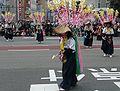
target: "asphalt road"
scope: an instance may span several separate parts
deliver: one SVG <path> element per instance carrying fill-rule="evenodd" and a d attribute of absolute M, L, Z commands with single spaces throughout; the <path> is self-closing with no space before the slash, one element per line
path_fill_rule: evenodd
<path fill-rule="evenodd" d="M 57 47 L 55 48 L 58 42 L 58 39 L 47 39 L 47 37 L 43 44 L 39 44 L 32 38 L 33 39 L 27 38 L 29 39 L 23 38 L 16 38 L 15 37 L 14 42 L 8 41 L 10 42 L 6 42 L 2 37 L 0 40 L 0 48 L 1 46 L 0 55 L 0 91 L 30 91 L 32 85 L 51 84 L 57 84 L 59 85 L 62 80 L 61 75 L 61 67 L 62 65 L 58 58 L 57 58 L 53 60 L 51 59 L 52 55 L 57 53 L 58 51 Z M 103 54 L 99 47 L 95 48 L 89 49 L 82 48 L 81 51 L 84 64 L 84 72 L 81 74 L 85 75 L 80 81 L 79 79 L 78 85 L 74 88 L 73 88 L 69 91 L 120 91 L 120 50 L 119 46 L 120 42 L 118 39 L 115 39 L 114 44 L 118 46 L 115 48 L 115 52 L 113 57 L 111 58 L 107 57 L 103 57 Z M 94 45 L 99 45 L 102 43 L 96 41 L 95 40 Z M 41 48 L 39 47 L 39 50 L 34 48 L 33 46 L 42 46 Z M 32 46 L 33 47 L 31 47 L 27 49 L 28 46 Z M 10 46 L 11 47 L 13 48 L 11 50 Z M 5 47 L 8 49 L 4 49 Z M 51 76 L 51 72 L 53 73 Z M 48 47 L 44 47 L 44 46 L 46 46 Z M 2 50 L 3 47 L 4 50 Z"/>

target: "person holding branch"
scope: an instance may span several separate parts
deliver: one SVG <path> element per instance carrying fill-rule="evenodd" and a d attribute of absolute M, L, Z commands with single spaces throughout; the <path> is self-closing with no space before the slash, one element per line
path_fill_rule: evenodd
<path fill-rule="evenodd" d="M 75 64 L 77 63 L 76 58 L 76 46 L 75 39 L 74 39 L 72 31 L 70 30 L 66 24 L 64 25 L 58 26 L 54 31 L 59 34 L 61 38 L 60 45 L 60 49 L 59 53 L 60 55 L 59 57 L 62 62 L 62 72 L 63 80 L 60 85 L 60 90 L 67 91 L 72 87 L 76 86 L 77 82 L 76 71 L 77 66 L 76 68 L 77 65 Z"/>

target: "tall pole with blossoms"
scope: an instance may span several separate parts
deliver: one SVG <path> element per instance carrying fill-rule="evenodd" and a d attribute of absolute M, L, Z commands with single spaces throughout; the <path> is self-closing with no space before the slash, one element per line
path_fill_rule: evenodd
<path fill-rule="evenodd" d="M 79 0 L 81 1 L 77 0 L 79 1 L 73 0 L 59 0 L 61 1 L 55 0 L 49 0 L 48 4 L 48 8 L 53 12 L 54 16 L 56 16 L 58 20 L 59 24 L 68 24 L 68 23 L 73 25 L 73 26 L 77 25 L 78 26 L 82 26 L 84 22 L 85 21 L 89 20 L 94 21 L 94 17 L 92 13 L 92 9 L 88 6 L 85 4 L 85 0 Z"/>
<path fill-rule="evenodd" d="M 111 8 L 107 8 L 106 10 L 96 11 L 95 10 L 94 14 L 96 18 L 96 20 L 97 18 L 99 22 L 103 25 L 104 25 L 104 22 L 107 21 L 113 23 L 111 24 L 115 24 L 116 23 L 116 19 L 119 13 L 118 10 L 115 10 Z"/>
<path fill-rule="evenodd" d="M 30 18 L 37 24 L 41 24 L 43 21 L 44 13 L 42 12 L 35 12 L 29 16 L 31 17 Z"/>
<path fill-rule="evenodd" d="M 5 12 L 5 14 L 2 14 L 2 16 L 6 23 L 11 23 L 15 16 L 15 14 L 11 12 Z"/>

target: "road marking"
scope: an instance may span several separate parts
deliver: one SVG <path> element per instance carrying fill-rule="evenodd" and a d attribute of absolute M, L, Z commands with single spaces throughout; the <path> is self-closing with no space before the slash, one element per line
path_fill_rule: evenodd
<path fill-rule="evenodd" d="M 49 80 L 49 78 L 51 82 L 57 81 L 57 79 L 62 79 L 62 77 L 56 77 L 55 70 L 49 70 L 49 77 L 44 77 L 40 79 L 45 80 Z"/>
<path fill-rule="evenodd" d="M 100 72 L 96 73 L 92 73 L 92 75 L 96 78 L 98 79 L 96 80 L 120 80 L 120 74 L 118 73 L 113 72 L 109 73 L 105 73 Z"/>
<path fill-rule="evenodd" d="M 56 39 L 60 39 L 60 37 L 49 37 L 45 39 L 53 39 L 51 40 Z"/>
<path fill-rule="evenodd" d="M 57 81 L 55 71 L 53 70 L 49 70 L 50 81 Z"/>
<path fill-rule="evenodd" d="M 59 89 L 58 84 L 34 84 L 30 86 L 30 91 L 59 91 Z M 49 70 L 49 77 L 46 77 L 40 78 L 44 80 L 45 79 L 50 79 L 51 82 L 56 81 L 58 80 L 56 79 L 62 79 L 62 77 L 56 77 L 55 70 Z M 85 77 L 85 75 L 83 74 L 81 74 L 77 76 L 78 81 L 79 81 Z M 63 71 L 56 71 L 61 73 Z"/>
<path fill-rule="evenodd" d="M 109 73 L 109 71 L 104 68 L 101 68 L 99 69 L 105 73 Z"/>
<path fill-rule="evenodd" d="M 62 73 L 62 71 L 58 71 L 56 72 Z"/>
<path fill-rule="evenodd" d="M 41 78 L 41 80 L 47 80 L 51 78 L 49 77 L 45 77 Z M 56 79 L 62 79 L 62 77 L 56 77 Z"/>
<path fill-rule="evenodd" d="M 117 68 L 111 68 L 111 71 L 117 71 Z"/>
<path fill-rule="evenodd" d="M 34 84 L 30 86 L 30 91 L 59 91 L 59 89 L 58 84 Z"/>
<path fill-rule="evenodd" d="M 36 51 L 49 51 L 51 49 L 34 49 L 26 50 L 22 50 L 18 49 L 20 50 L 9 50 L 7 51 L 14 52 L 23 52 Z"/>
<path fill-rule="evenodd" d="M 34 39 L 36 37 L 22 37 L 22 39 Z"/>
<path fill-rule="evenodd" d="M 98 70 L 90 68 L 91 69 L 87 69 L 94 72 L 95 72 L 99 71 Z"/>
<path fill-rule="evenodd" d="M 63 77 L 57 77 L 55 73 L 55 70 L 49 70 L 49 77 L 43 77 L 40 79 L 45 80 L 50 80 L 51 82 L 56 81 L 58 80 L 56 79 L 63 79 Z M 85 76 L 84 74 L 81 74 L 77 76 L 78 81 L 82 80 Z M 56 72 L 62 73 L 62 71 L 58 71 Z"/>
<path fill-rule="evenodd" d="M 79 81 L 83 79 L 85 76 L 85 74 L 81 74 L 77 76 L 77 80 Z"/>
<path fill-rule="evenodd" d="M 114 84 L 118 86 L 120 89 L 120 82 L 114 82 Z"/>
<path fill-rule="evenodd" d="M 100 68 L 100 70 L 103 72 L 91 72 L 92 75 L 96 78 L 98 79 L 96 80 L 120 80 L 120 72 L 117 72 L 117 68 L 111 68 L 112 71 L 108 71 L 108 70 L 104 68 Z"/>

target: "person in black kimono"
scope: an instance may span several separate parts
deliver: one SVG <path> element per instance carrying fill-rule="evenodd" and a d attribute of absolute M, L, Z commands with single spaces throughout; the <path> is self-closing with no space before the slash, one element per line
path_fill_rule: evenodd
<path fill-rule="evenodd" d="M 41 42 L 41 41 L 45 40 L 43 39 L 43 35 L 42 26 L 41 25 L 37 25 L 36 28 L 36 35 L 37 33 L 36 39 L 40 44 Z"/>
<path fill-rule="evenodd" d="M 53 28 L 53 26 L 49 20 L 48 23 L 45 25 L 46 29 L 45 27 L 45 32 L 46 36 L 52 36 Z"/>
<path fill-rule="evenodd" d="M 13 40 L 13 35 L 12 24 L 10 23 L 6 23 L 5 26 L 5 37 L 7 42 L 9 40 L 7 39 Z"/>
<path fill-rule="evenodd" d="M 61 89 L 60 87 L 60 90 L 68 91 L 70 88 L 75 86 L 77 82 L 76 71 L 76 57 L 75 53 L 76 55 L 75 46 L 75 41 L 73 37 L 73 35 L 71 31 L 69 31 L 64 34 L 66 35 L 64 35 L 67 40 L 65 41 L 64 48 L 63 58 L 62 63 L 63 61 L 62 72 L 63 80 L 60 85 Z"/>
<path fill-rule="evenodd" d="M 93 33 L 92 28 L 90 22 L 87 22 L 84 29 L 85 33 L 84 45 L 89 48 L 92 48 L 93 40 Z"/>
<path fill-rule="evenodd" d="M 102 40 L 102 33 L 103 29 L 101 24 L 99 24 L 97 30 L 96 29 L 97 33 L 97 40 L 100 41 Z"/>
<path fill-rule="evenodd" d="M 104 54 L 104 56 L 107 56 L 112 57 L 112 55 L 114 52 L 113 42 L 113 38 L 114 32 L 112 27 L 111 29 L 111 22 L 105 22 L 107 26 L 104 28 L 102 34 L 103 32 L 102 43 L 101 49 L 103 50 Z"/>

